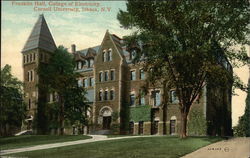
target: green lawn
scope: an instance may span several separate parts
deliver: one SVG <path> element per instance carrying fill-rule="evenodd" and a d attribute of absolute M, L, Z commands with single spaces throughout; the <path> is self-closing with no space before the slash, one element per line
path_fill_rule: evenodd
<path fill-rule="evenodd" d="M 196 137 L 190 137 L 186 139 L 182 140 L 178 137 L 162 136 L 157 137 L 149 137 L 135 138 L 116 140 L 110 140 L 98 142 L 84 144 L 57 148 L 37 151 L 14 154 L 10 156 L 36 158 L 178 158 L 199 148 L 220 140 L 220 138 Z"/>
<path fill-rule="evenodd" d="M 1 137 L 0 140 L 0 148 L 1 150 L 17 148 L 23 147 L 27 147 L 29 146 L 45 144 L 62 142 L 69 141 L 79 140 L 83 139 L 87 139 L 91 138 L 90 136 L 78 135 L 66 135 L 62 136 L 54 135 L 22 135 L 24 136 L 6 137 Z"/>

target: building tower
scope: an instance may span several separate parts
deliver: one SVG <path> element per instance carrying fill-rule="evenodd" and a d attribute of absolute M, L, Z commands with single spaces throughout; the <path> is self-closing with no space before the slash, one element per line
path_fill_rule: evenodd
<path fill-rule="evenodd" d="M 37 69 L 40 64 L 42 64 L 47 63 L 49 58 L 50 54 L 54 52 L 56 48 L 56 45 L 51 34 L 47 24 L 43 15 L 44 14 L 41 14 L 38 19 L 33 28 L 30 35 L 27 40 L 22 51 L 23 58 L 24 88 L 25 96 L 24 100 L 27 106 L 28 113 L 28 117 L 25 122 L 22 128 L 22 130 L 27 130 L 31 129 L 32 125 L 32 122 L 34 117 L 37 113 L 38 104 L 43 103 L 41 102 L 46 103 L 46 94 L 42 94 L 38 87 L 37 86 L 39 82 L 39 77 L 37 74 Z"/>

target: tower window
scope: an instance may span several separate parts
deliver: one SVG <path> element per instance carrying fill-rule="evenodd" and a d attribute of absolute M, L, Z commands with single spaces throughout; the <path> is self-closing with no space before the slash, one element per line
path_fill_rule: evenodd
<path fill-rule="evenodd" d="M 111 90 L 110 93 L 110 100 L 113 100 L 114 98 L 114 90 Z"/>
<path fill-rule="evenodd" d="M 26 63 L 26 56 L 24 54 L 23 58 L 23 62 Z"/>
<path fill-rule="evenodd" d="M 37 60 L 36 59 L 36 54 L 33 54 L 33 61 Z"/>
<path fill-rule="evenodd" d="M 108 81 L 108 71 L 105 72 L 104 80 L 107 81 Z"/>
<path fill-rule="evenodd" d="M 26 62 L 29 63 L 29 55 L 26 55 Z"/>
<path fill-rule="evenodd" d="M 102 91 L 100 91 L 99 94 L 99 101 L 102 101 Z"/>
<path fill-rule="evenodd" d="M 104 94 L 104 100 L 108 100 L 108 91 L 105 91 Z"/>
<path fill-rule="evenodd" d="M 33 58 L 32 55 L 34 54 L 30 54 L 29 57 L 30 57 L 30 61 L 31 63 Z"/>

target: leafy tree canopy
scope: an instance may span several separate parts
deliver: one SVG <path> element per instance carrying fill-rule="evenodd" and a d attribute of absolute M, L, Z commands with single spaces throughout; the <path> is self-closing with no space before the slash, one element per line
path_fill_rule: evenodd
<path fill-rule="evenodd" d="M 60 121 L 59 120 L 59 125 L 61 129 L 61 134 L 63 134 L 64 122 L 65 119 L 69 120 L 73 124 L 79 121 L 82 125 L 86 123 L 86 112 L 88 105 L 85 96 L 86 93 L 84 87 L 78 87 L 77 80 L 80 76 L 79 74 L 74 72 L 75 63 L 72 55 L 63 46 L 59 46 L 58 48 L 51 56 L 48 64 L 44 64 L 39 66 L 38 72 L 42 80 L 39 84 L 40 88 L 45 89 L 49 93 L 56 93 L 58 99 L 52 104 L 48 106 L 54 114 L 58 116 Z M 59 119 L 54 119 L 57 121 Z"/>
<path fill-rule="evenodd" d="M 238 44 L 244 45 L 249 43 L 249 28 L 248 26 L 250 18 L 249 1 L 245 0 L 241 1 L 230 0 L 226 1 L 152 1 L 128 0 L 127 5 L 127 11 L 120 11 L 117 17 L 123 27 L 129 29 L 133 28 L 137 31 L 130 36 L 125 37 L 125 45 L 129 48 L 136 50 L 137 54 L 135 62 L 141 59 L 146 60 L 145 69 L 152 74 L 152 81 L 165 80 L 166 77 L 176 89 L 182 116 L 182 136 L 186 137 L 186 128 L 187 116 L 191 106 L 194 101 L 200 94 L 202 89 L 206 83 L 226 88 L 233 82 L 232 73 L 232 68 L 228 60 L 235 66 L 240 66 L 236 62 L 240 61 L 242 65 L 246 64 L 248 57 L 244 47 L 237 51 L 232 48 Z M 244 89 L 242 84 L 240 88 Z"/>
<path fill-rule="evenodd" d="M 1 94 L 0 103 L 0 135 L 9 135 L 13 134 L 13 130 L 15 129 L 19 129 L 21 127 L 22 121 L 25 117 L 26 111 L 26 107 L 23 101 L 22 84 L 22 82 L 20 81 L 11 74 L 11 66 L 9 65 L 5 65 L 1 70 L 1 83 L 0 90 Z"/>

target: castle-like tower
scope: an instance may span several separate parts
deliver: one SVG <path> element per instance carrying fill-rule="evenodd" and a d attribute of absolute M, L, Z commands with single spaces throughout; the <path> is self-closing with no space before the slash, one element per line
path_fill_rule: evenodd
<path fill-rule="evenodd" d="M 37 112 L 38 103 L 41 102 L 46 102 L 46 98 L 42 97 L 43 96 L 40 91 L 37 85 L 40 81 L 39 82 L 39 77 L 37 74 L 37 69 L 39 65 L 47 62 L 51 53 L 56 49 L 56 45 L 51 34 L 47 24 L 43 15 L 40 15 L 35 25 L 32 30 L 30 35 L 24 46 L 24 47 L 22 51 L 23 58 L 24 88 L 25 96 L 24 100 L 27 105 L 28 114 L 28 118 L 25 123 L 27 126 L 22 127 L 24 128 L 31 129 L 31 127 L 34 116 Z"/>

